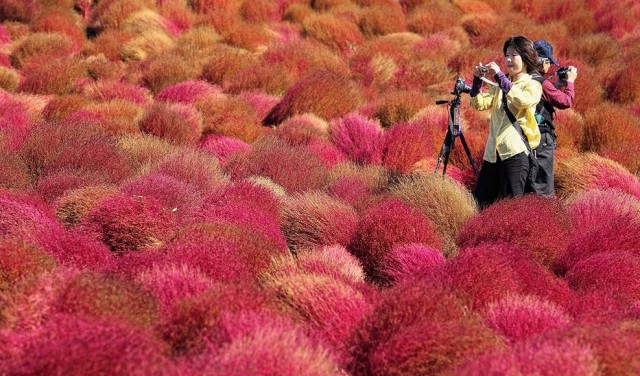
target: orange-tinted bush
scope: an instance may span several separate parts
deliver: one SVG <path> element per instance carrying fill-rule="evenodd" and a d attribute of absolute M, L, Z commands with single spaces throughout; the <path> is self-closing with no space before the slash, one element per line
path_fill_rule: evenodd
<path fill-rule="evenodd" d="M 101 29 L 115 29 L 120 28 L 124 24 L 128 17 L 137 12 L 147 9 L 153 9 L 155 6 L 155 0 L 143 0 L 139 1 L 129 0 L 104 0 L 106 1 L 101 1 L 95 6 L 92 19 L 94 24 Z"/>
<path fill-rule="evenodd" d="M 202 113 L 203 119 L 203 134 L 213 133 L 236 138 L 249 143 L 254 141 L 267 131 L 260 125 L 260 121 L 250 104 L 238 97 L 220 97 L 207 100 L 202 100 L 196 103 L 196 108 Z"/>
<path fill-rule="evenodd" d="M 244 0 L 241 5 L 239 11 L 240 14 L 245 21 L 253 23 L 259 23 L 273 21 L 278 21 L 276 12 L 276 8 L 277 4 L 273 4 L 271 1 L 263 0 Z"/>
<path fill-rule="evenodd" d="M 213 47 L 208 61 L 203 65 L 202 78 L 212 83 L 222 85 L 223 81 L 226 77 L 244 69 L 252 67 L 258 62 L 254 55 L 242 49 L 228 46 L 220 44 Z"/>
<path fill-rule="evenodd" d="M 87 70 L 85 65 L 77 59 L 72 57 L 53 59 L 43 56 L 38 58 L 32 58 L 22 71 L 24 78 L 21 82 L 18 88 L 19 91 L 37 94 L 53 94 L 60 95 L 69 94 L 75 91 L 77 82 L 87 77 Z"/>
<path fill-rule="evenodd" d="M 390 129 L 386 131 L 383 149 L 382 164 L 389 169 L 404 174 L 408 174 L 414 169 L 414 165 L 427 158 L 433 156 L 433 150 L 431 147 L 431 139 L 427 133 L 423 132 L 421 128 L 416 124 L 404 123 L 397 123 Z"/>
<path fill-rule="evenodd" d="M 139 123 L 143 116 L 144 112 L 144 108 L 137 104 L 126 100 L 116 99 L 110 101 L 98 103 L 91 103 L 79 110 L 67 116 L 66 121 L 78 124 L 89 124 L 100 129 L 105 133 L 114 136 L 128 134 L 134 134 L 139 132 Z"/>
<path fill-rule="evenodd" d="M 568 44 L 566 54 L 571 57 L 582 61 L 594 66 L 610 63 L 620 57 L 621 51 L 617 41 L 609 35 L 602 33 L 597 33 L 595 34 L 589 34 L 575 40 Z"/>
<path fill-rule="evenodd" d="M 407 24 L 410 31 L 420 34 L 430 34 L 439 32 L 459 23 L 459 20 L 462 15 L 462 11 L 457 7 L 449 2 L 438 0 L 426 2 L 418 7 L 411 10 L 407 16 Z"/>
<path fill-rule="evenodd" d="M 110 30 L 106 30 L 100 33 L 93 41 L 93 45 L 91 50 L 98 54 L 102 53 L 110 61 L 120 60 L 120 52 L 123 45 L 133 39 L 136 36 L 131 33 L 115 29 Z"/>
<path fill-rule="evenodd" d="M 236 94 L 246 91 L 253 91 L 262 92 L 273 95 L 281 95 L 292 85 L 292 79 L 286 69 L 280 64 L 268 64 L 256 63 L 251 66 L 228 75 L 223 80 L 222 85 L 225 92 Z"/>
<path fill-rule="evenodd" d="M 359 29 L 357 24 L 330 14 L 321 14 L 307 17 L 303 20 L 303 28 L 305 33 L 309 36 L 319 41 L 337 51 L 345 53 L 361 44 L 364 39 Z"/>
<path fill-rule="evenodd" d="M 49 60 L 54 59 L 67 57 L 72 55 L 74 51 L 73 43 L 69 37 L 60 33 L 50 32 L 32 33 L 19 42 L 10 55 L 13 65 L 18 68 L 24 67 L 32 59 L 40 57 L 44 57 Z"/>
<path fill-rule="evenodd" d="M 202 115 L 191 105 L 177 103 L 175 104 L 168 104 L 160 102 L 156 102 L 140 121 L 140 130 L 144 132 L 149 133 L 177 144 L 193 144 L 200 139 L 202 131 Z"/>
<path fill-rule="evenodd" d="M 56 215 L 65 226 L 72 227 L 78 224 L 96 204 L 101 199 L 118 193 L 117 187 L 106 185 L 99 185 L 97 186 L 89 186 L 70 190 L 66 192 L 54 202 Z"/>
<path fill-rule="evenodd" d="M 260 58 L 260 64 L 269 65 L 276 65 L 284 67 L 294 81 L 299 79 L 315 70 L 325 70 L 345 75 L 349 75 L 349 68 L 342 58 L 328 47 L 312 39 L 306 38 L 302 38 L 286 43 L 282 43 L 276 44 L 267 50 Z"/>
<path fill-rule="evenodd" d="M 154 325 L 158 318 L 158 302 L 137 284 L 114 277 L 91 272 L 86 272 L 80 274 L 68 284 L 57 302 L 57 308 L 62 312 L 66 312 L 87 317 L 102 318 L 108 318 L 145 328 L 149 328 Z"/>
<path fill-rule="evenodd" d="M 369 37 L 407 31 L 408 29 L 405 21 L 405 17 L 401 9 L 381 6 L 375 6 L 364 10 L 363 10 L 359 25 L 364 36 Z"/>
<path fill-rule="evenodd" d="M 640 99 L 640 80 L 635 77 L 635 75 L 630 75 L 629 72 L 633 72 L 640 67 L 640 63 L 638 61 L 634 61 L 618 72 L 609 85 L 609 90 L 608 95 L 614 102 L 625 104 L 636 102 Z"/>
<path fill-rule="evenodd" d="M 157 165 L 159 161 L 168 155 L 177 151 L 179 147 L 157 137 L 142 133 L 137 134 L 132 134 L 121 136 L 117 141 L 117 146 L 122 155 L 125 162 L 131 169 L 137 173 L 144 172 L 151 166 Z"/>
<path fill-rule="evenodd" d="M 558 136 L 558 148 L 576 151 L 582 150 L 582 141 L 584 137 L 585 127 L 584 117 L 579 113 L 570 108 L 562 111 L 556 111 L 554 120 L 555 132 Z"/>
<path fill-rule="evenodd" d="M 0 19 L 28 23 L 37 14 L 40 9 L 40 5 L 38 1 L 34 0 L 21 1 L 19 0 L 4 0 L 0 5 Z"/>
<path fill-rule="evenodd" d="M 559 196 L 564 197 L 570 196 L 586 190 L 597 188 L 603 189 L 610 188 L 615 188 L 640 198 L 640 180 L 621 165 L 615 162 L 592 153 L 580 153 L 558 161 L 557 167 L 555 173 L 556 192 Z"/>
<path fill-rule="evenodd" d="M 264 26 L 259 24 L 245 23 L 238 23 L 225 33 L 224 34 L 223 41 L 230 45 L 252 51 L 257 51 L 266 49 L 273 39 L 273 34 Z"/>
<path fill-rule="evenodd" d="M 0 89 L 4 90 L 8 92 L 14 92 L 18 88 L 20 81 L 20 77 L 17 71 L 8 67 L 0 66 Z"/>
<path fill-rule="evenodd" d="M 306 148 L 289 146 L 286 142 L 273 137 L 264 137 L 254 144 L 251 151 L 237 153 L 229 160 L 226 166 L 227 173 L 235 180 L 244 179 L 255 175 L 266 177 L 283 187 L 289 193 L 301 193 L 306 191 L 320 189 L 326 184 L 327 176 L 327 169 L 318 158 L 310 153 Z"/>
<path fill-rule="evenodd" d="M 92 102 L 84 96 L 76 94 L 69 94 L 67 95 L 62 95 L 54 97 L 51 101 L 49 101 L 43 111 L 44 118 L 49 121 L 61 121 L 69 114 L 79 110 L 90 103 Z"/>
<path fill-rule="evenodd" d="M 83 46 L 86 40 L 86 37 L 81 23 L 77 22 L 77 19 L 74 13 L 68 8 L 52 7 L 41 13 L 38 16 L 33 22 L 32 26 L 34 31 L 39 32 L 55 32 L 63 34 L 69 37 L 77 48 Z"/>
<path fill-rule="evenodd" d="M 134 37 L 121 46 L 118 55 L 124 62 L 129 61 L 144 60 L 151 56 L 155 56 L 168 52 L 174 48 L 175 44 L 173 39 L 163 31 L 159 30 L 151 30 Z"/>
<path fill-rule="evenodd" d="M 424 107 L 433 101 L 418 91 L 393 91 L 382 95 L 378 101 L 374 116 L 379 119 L 383 127 L 389 127 L 401 122 L 407 122 Z"/>
<path fill-rule="evenodd" d="M 281 102 L 276 105 L 262 123 L 269 125 L 277 124 L 296 114 L 311 113 L 327 120 L 342 116 L 356 109 L 361 103 L 361 95 L 356 85 L 345 77 L 328 71 L 315 71 L 295 83 L 286 93 Z"/>
<path fill-rule="evenodd" d="M 402 179 L 391 190 L 391 194 L 401 199 L 418 210 L 431 220 L 443 239 L 442 253 L 447 257 L 454 256 L 457 252 L 456 239 L 467 220 L 477 213 L 476 203 L 470 192 L 461 185 L 451 180 L 428 174 L 421 174 Z"/>
<path fill-rule="evenodd" d="M 153 93 L 157 93 L 166 87 L 185 81 L 196 79 L 201 73 L 197 67 L 191 65 L 180 56 L 173 54 L 165 54 L 152 59 L 144 69 L 142 78 L 144 85 L 148 87 Z"/>
<path fill-rule="evenodd" d="M 584 112 L 584 130 L 583 147 L 585 151 L 589 151 L 598 152 L 602 150 L 623 149 L 628 145 L 633 145 L 640 142 L 640 122 L 636 119 L 628 115 L 621 106 L 611 103 L 603 103 Z"/>

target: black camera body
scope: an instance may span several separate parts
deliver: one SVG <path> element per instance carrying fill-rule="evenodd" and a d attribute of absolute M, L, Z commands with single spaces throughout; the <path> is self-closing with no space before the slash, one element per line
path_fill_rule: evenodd
<path fill-rule="evenodd" d="M 454 88 L 452 94 L 456 96 L 460 96 L 463 93 L 467 93 L 468 95 L 471 91 L 471 87 L 465 83 L 464 79 L 462 78 L 458 78 L 455 83 Z"/>
<path fill-rule="evenodd" d="M 568 67 L 561 67 L 557 69 L 556 73 L 559 79 L 562 80 L 566 80 L 568 77 L 568 71 L 571 69 Z"/>

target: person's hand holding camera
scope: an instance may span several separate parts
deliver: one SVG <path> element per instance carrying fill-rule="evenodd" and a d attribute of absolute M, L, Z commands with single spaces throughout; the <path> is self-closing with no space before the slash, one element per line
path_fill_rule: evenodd
<path fill-rule="evenodd" d="M 483 78 L 487 73 L 488 72 L 488 68 L 481 63 L 474 68 L 474 76 L 479 78 Z"/>
<path fill-rule="evenodd" d="M 488 68 L 488 72 L 491 76 L 495 76 L 497 74 L 501 71 L 499 65 L 495 62 L 491 61 L 486 67 Z"/>
<path fill-rule="evenodd" d="M 568 66 L 568 69 L 566 73 L 566 80 L 567 82 L 571 82 L 573 83 L 577 77 L 578 71 L 577 73 L 577 68 L 573 66 Z"/>

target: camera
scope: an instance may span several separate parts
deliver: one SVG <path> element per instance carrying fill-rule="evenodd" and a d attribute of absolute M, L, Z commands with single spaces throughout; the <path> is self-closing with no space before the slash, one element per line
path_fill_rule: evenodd
<path fill-rule="evenodd" d="M 471 88 L 470 86 L 465 84 L 465 82 L 463 78 L 458 78 L 455 83 L 454 88 L 452 94 L 456 96 L 460 96 L 461 93 L 467 93 L 467 94 L 471 92 Z"/>
<path fill-rule="evenodd" d="M 570 69 L 569 67 L 561 67 L 557 69 L 556 73 L 559 79 L 561 80 L 565 80 L 568 78 L 568 74 L 567 74 Z"/>
<path fill-rule="evenodd" d="M 484 66 L 482 66 L 479 68 L 480 72 L 484 73 L 488 73 L 488 67 Z"/>

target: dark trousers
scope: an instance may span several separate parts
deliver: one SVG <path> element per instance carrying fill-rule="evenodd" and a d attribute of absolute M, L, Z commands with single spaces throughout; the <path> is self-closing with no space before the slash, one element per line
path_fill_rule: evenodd
<path fill-rule="evenodd" d="M 486 207 L 499 199 L 509 197 L 521 197 L 525 192 L 526 179 L 528 174 L 529 164 L 528 156 L 523 152 L 505 160 L 500 160 L 499 155 L 496 163 L 483 161 L 476 186 L 473 191 L 474 196 L 482 208 Z"/>
<path fill-rule="evenodd" d="M 536 150 L 539 166 L 537 176 L 534 185 L 534 192 L 543 195 L 554 195 L 554 151 L 557 145 L 555 136 L 553 133 L 545 132 L 541 134 L 541 140 L 539 145 Z"/>

